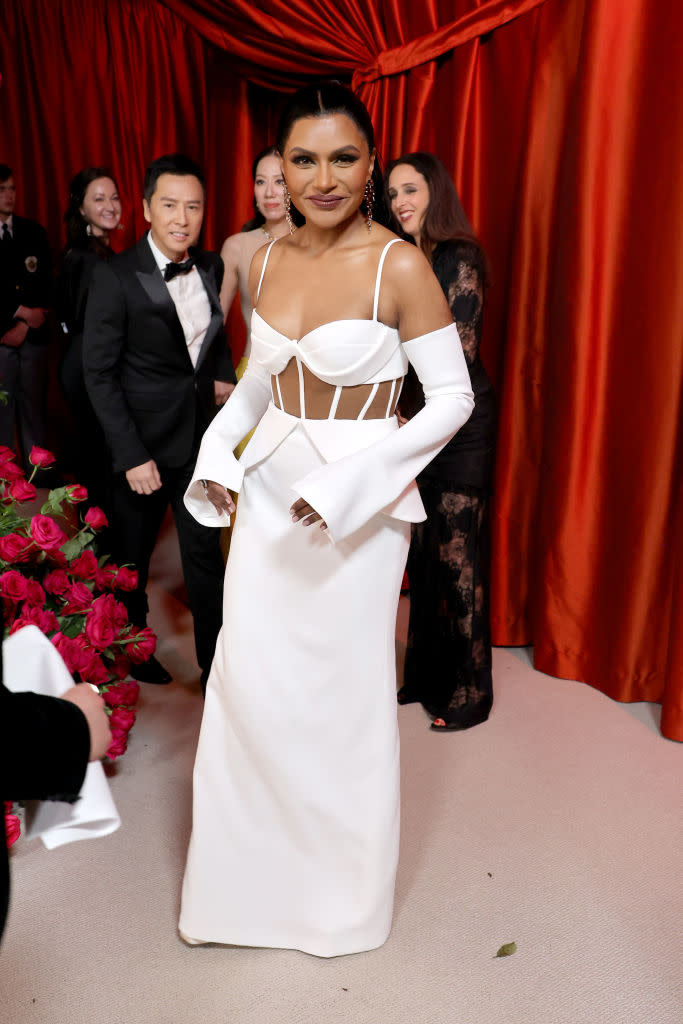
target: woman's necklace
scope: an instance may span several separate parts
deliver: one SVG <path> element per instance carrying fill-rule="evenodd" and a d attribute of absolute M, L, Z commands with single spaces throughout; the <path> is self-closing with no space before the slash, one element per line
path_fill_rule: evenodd
<path fill-rule="evenodd" d="M 274 237 L 267 228 L 263 225 L 261 225 L 261 230 L 264 234 L 267 240 L 271 241 L 275 238 Z"/>

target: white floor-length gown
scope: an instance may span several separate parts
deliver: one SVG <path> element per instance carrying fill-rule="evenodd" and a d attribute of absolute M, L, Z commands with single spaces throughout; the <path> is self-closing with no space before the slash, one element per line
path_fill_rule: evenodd
<path fill-rule="evenodd" d="M 467 369 L 454 325 L 402 344 L 396 331 L 376 319 L 385 247 L 378 270 L 372 320 L 333 321 L 295 341 L 282 336 L 254 311 L 249 369 L 205 435 L 185 504 L 201 523 L 226 525 L 203 495 L 200 479 L 212 479 L 240 493 L 225 579 L 223 624 L 209 680 L 194 773 L 193 827 L 182 893 L 180 932 L 194 941 L 296 949 L 326 957 L 372 949 L 384 943 L 391 925 L 399 830 L 399 768 L 394 645 L 396 612 L 412 522 L 425 518 L 413 477 L 469 417 L 472 401 Z M 400 386 L 392 387 L 386 418 L 341 420 L 333 415 L 343 387 L 401 380 L 411 358 L 428 397 L 424 410 L 399 432 L 393 410 Z M 307 419 L 303 367 L 337 389 L 328 419 Z M 283 411 L 277 376 L 295 359 L 301 384 L 299 417 Z M 328 531 L 292 523 L 288 508 L 302 496 L 326 519 Z M 231 455 L 237 441 L 261 420 L 239 463 Z"/>

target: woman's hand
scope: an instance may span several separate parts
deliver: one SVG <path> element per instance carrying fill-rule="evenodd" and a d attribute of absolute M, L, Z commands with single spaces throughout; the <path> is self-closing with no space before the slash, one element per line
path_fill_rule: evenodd
<path fill-rule="evenodd" d="M 235 514 L 235 505 L 228 490 L 222 485 L 213 481 L 207 481 L 205 488 L 205 495 L 212 504 L 220 516 L 225 512 L 229 515 Z"/>
<path fill-rule="evenodd" d="M 319 521 L 321 530 L 327 530 L 327 524 L 322 521 L 322 517 L 301 497 L 290 508 L 290 514 L 294 523 L 301 521 L 304 526 L 309 526 Z"/>

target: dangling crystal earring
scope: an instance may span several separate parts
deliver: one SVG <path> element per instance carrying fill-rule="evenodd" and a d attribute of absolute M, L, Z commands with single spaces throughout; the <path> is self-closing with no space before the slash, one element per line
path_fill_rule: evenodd
<path fill-rule="evenodd" d="M 366 183 L 364 195 L 365 209 L 365 220 L 369 232 L 371 230 L 373 209 L 375 196 L 374 184 L 371 178 Z"/>
<path fill-rule="evenodd" d="M 289 229 L 290 234 L 294 234 L 295 226 L 291 214 L 291 197 L 288 190 L 286 182 L 283 183 L 285 216 Z"/>

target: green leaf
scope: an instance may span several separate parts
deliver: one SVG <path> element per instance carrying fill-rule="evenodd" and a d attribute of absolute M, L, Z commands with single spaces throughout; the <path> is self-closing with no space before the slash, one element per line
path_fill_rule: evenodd
<path fill-rule="evenodd" d="M 50 490 L 47 500 L 41 508 L 41 514 L 48 515 L 54 515 L 61 516 L 65 514 L 62 509 L 62 504 L 67 495 L 67 487 L 64 486 Z"/>
<path fill-rule="evenodd" d="M 516 942 L 511 942 L 505 944 L 500 947 L 496 954 L 496 957 L 505 957 L 513 955 L 517 951 L 517 947 Z"/>
<path fill-rule="evenodd" d="M 83 632 L 85 627 L 85 615 L 74 615 L 66 617 L 60 617 L 61 632 L 67 637 L 74 638 Z"/>

